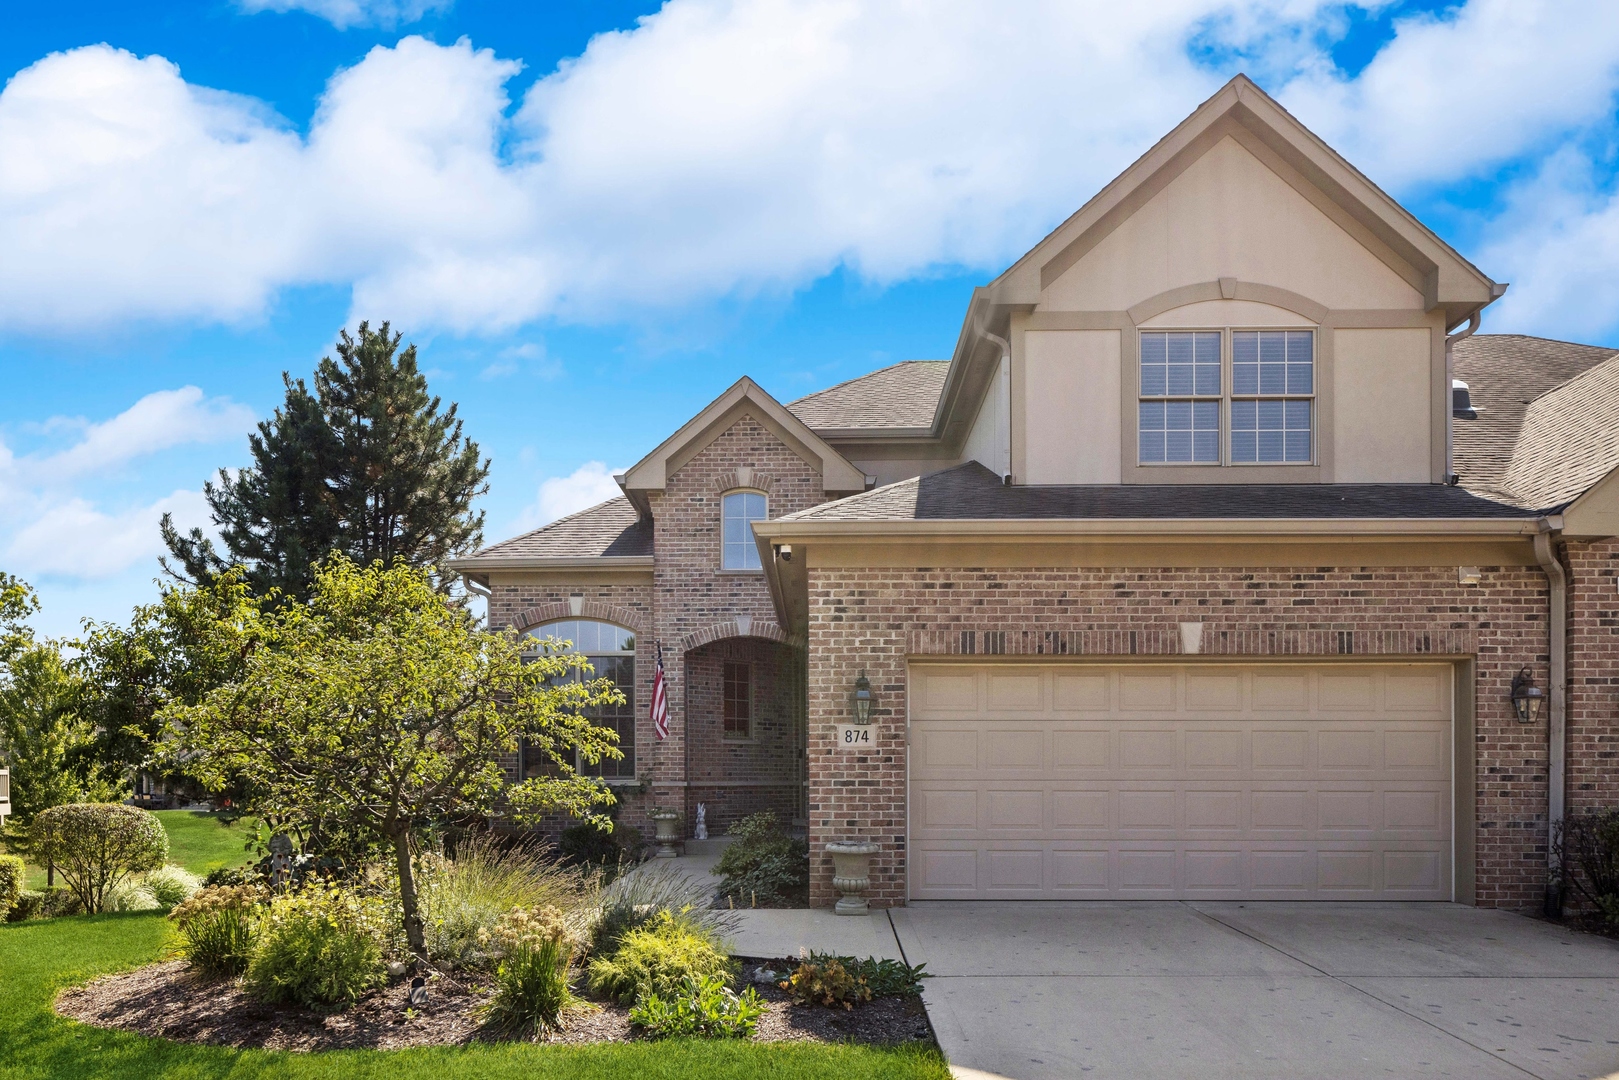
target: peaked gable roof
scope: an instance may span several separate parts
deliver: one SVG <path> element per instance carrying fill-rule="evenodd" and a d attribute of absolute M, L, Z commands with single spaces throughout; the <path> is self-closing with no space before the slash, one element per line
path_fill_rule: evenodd
<path fill-rule="evenodd" d="M 642 513 L 647 509 L 641 492 L 664 489 L 668 476 L 735 423 L 743 415 L 752 415 L 801 458 L 820 469 L 823 489 L 829 493 L 847 493 L 865 490 L 865 474 L 749 378 L 744 376 L 621 476 L 620 485 Z"/>

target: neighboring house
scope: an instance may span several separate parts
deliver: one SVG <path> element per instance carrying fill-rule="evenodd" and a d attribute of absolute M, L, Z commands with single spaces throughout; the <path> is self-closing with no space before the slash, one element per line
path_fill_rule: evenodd
<path fill-rule="evenodd" d="M 632 704 L 615 717 L 627 758 L 602 774 L 626 787 L 626 820 L 641 823 L 649 806 L 708 807 L 714 831 L 753 809 L 772 808 L 808 826 L 815 904 L 834 899 L 826 842 L 857 836 L 878 842 L 871 896 L 885 905 L 921 898 L 1414 899 L 1532 908 L 1547 895 L 1550 828 L 1568 808 L 1618 801 L 1619 360 L 1611 351 L 1521 337 L 1469 337 L 1480 311 L 1504 292 L 1244 78 L 1239 76 L 971 301 L 951 360 L 899 364 L 783 406 L 744 378 L 619 478 L 625 495 L 453 564 L 488 593 L 491 624 L 570 638 L 623 683 Z M 836 740 L 862 673 L 876 697 L 870 745 L 844 750 Z M 647 710 L 658 642 L 670 684 L 669 737 L 655 740 Z M 1522 723 L 1510 695 L 1522 670 L 1549 699 Z M 1449 364 L 1479 409 L 1453 415 Z"/>

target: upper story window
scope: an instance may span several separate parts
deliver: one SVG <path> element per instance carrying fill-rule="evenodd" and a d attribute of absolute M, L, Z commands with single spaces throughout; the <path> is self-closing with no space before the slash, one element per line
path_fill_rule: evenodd
<path fill-rule="evenodd" d="M 1144 331 L 1140 337 L 1140 395 L 1138 403 L 1138 460 L 1141 465 L 1176 464 L 1310 464 L 1313 460 L 1314 353 L 1312 331 Z M 1230 351 L 1229 377 L 1222 355 Z"/>
<path fill-rule="evenodd" d="M 738 491 L 724 495 L 722 501 L 722 570 L 762 570 L 761 563 L 749 523 L 767 518 L 767 498 L 762 492 Z"/>
<path fill-rule="evenodd" d="M 591 709 L 588 714 L 595 722 L 616 731 L 622 758 L 618 760 L 604 759 L 593 765 L 582 760 L 575 763 L 581 775 L 609 778 L 633 778 L 635 774 L 635 634 L 628 629 L 597 620 L 569 619 L 545 624 L 525 632 L 525 637 L 537 639 L 557 639 L 571 642 L 571 652 L 583 654 L 591 665 L 592 673 L 588 676 L 577 670 L 570 672 L 569 679 L 611 679 L 624 697 L 624 704 Z M 522 749 L 521 771 L 524 777 L 543 775 L 549 762 L 537 754 L 532 760 L 525 745 Z"/>

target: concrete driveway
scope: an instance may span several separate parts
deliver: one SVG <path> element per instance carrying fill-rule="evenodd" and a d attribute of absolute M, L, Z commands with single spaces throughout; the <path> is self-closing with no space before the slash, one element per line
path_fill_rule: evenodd
<path fill-rule="evenodd" d="M 1521 916 L 1446 904 L 1019 903 L 921 902 L 889 912 L 907 960 L 927 963 L 926 1004 L 941 1046 L 956 1070 L 1031 1080 L 1086 1078 L 1221 1080 L 1390 1077 L 1593 1078 L 1619 1073 L 1619 943 L 1559 929 Z"/>

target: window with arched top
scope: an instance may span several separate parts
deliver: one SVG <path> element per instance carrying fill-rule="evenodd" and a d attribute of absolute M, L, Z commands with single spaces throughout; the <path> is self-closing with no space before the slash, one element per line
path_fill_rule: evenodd
<path fill-rule="evenodd" d="M 567 619 L 541 625 L 525 632 L 525 638 L 555 641 L 559 650 L 585 655 L 593 671 L 588 675 L 576 670 L 567 677 L 574 679 L 611 678 L 624 697 L 624 704 L 591 709 L 587 714 L 594 721 L 615 731 L 623 758 L 616 760 L 603 759 L 595 764 L 579 761 L 577 767 L 580 774 L 608 779 L 632 779 L 635 775 L 635 635 L 633 631 L 607 622 L 585 619 Z M 544 775 L 548 763 L 540 754 L 530 758 L 526 744 L 522 749 L 520 769 L 524 777 Z"/>
<path fill-rule="evenodd" d="M 752 491 L 736 491 L 724 495 L 722 501 L 722 570 L 761 570 L 762 566 L 751 528 L 751 522 L 767 519 L 768 513 L 768 499 L 763 493 Z"/>

